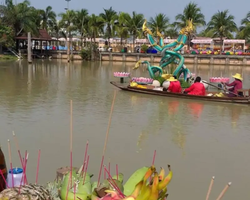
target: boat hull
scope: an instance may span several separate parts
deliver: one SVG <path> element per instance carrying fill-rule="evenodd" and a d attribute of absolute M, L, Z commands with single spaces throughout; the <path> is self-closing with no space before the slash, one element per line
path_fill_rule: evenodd
<path fill-rule="evenodd" d="M 179 93 L 173 93 L 165 91 L 161 91 L 149 89 L 135 88 L 136 87 L 124 86 L 119 84 L 115 82 L 109 82 L 113 85 L 118 88 L 122 90 L 131 92 L 147 94 L 161 96 L 186 99 L 202 100 L 214 102 L 235 103 L 233 104 L 249 104 L 250 106 L 250 97 L 230 97 L 232 98 L 226 97 L 216 97 L 206 96 L 190 95 Z"/>

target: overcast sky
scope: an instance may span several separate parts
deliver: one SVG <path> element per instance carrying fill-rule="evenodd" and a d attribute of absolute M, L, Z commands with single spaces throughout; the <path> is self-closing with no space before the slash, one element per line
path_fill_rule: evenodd
<path fill-rule="evenodd" d="M 160 12 L 166 14 L 170 19 L 172 23 L 176 15 L 182 12 L 184 8 L 191 0 L 152 0 L 154 1 L 146 0 L 71 0 L 69 3 L 69 9 L 79 10 L 83 8 L 87 9 L 90 14 L 98 14 L 102 12 L 104 8 L 108 8 L 112 6 L 114 10 L 118 11 L 122 11 L 130 13 L 133 11 L 144 14 L 145 17 L 148 18 L 155 15 Z M 218 11 L 218 10 L 222 11 L 228 9 L 231 14 L 235 16 L 235 22 L 239 25 L 242 18 L 244 18 L 250 10 L 250 0 L 196 0 L 192 1 L 198 4 L 202 12 L 205 16 L 206 21 L 210 20 L 212 15 Z M 37 8 L 43 9 L 50 5 L 56 13 L 64 12 L 67 6 L 67 2 L 64 0 L 30 0 L 32 5 Z M 12 0 L 19 3 L 22 0 Z"/>

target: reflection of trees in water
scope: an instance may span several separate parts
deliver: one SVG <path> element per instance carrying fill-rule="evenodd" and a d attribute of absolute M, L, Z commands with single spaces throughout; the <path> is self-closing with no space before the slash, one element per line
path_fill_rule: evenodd
<path fill-rule="evenodd" d="M 183 104 L 181 103 L 177 100 L 172 100 L 174 101 L 169 101 L 168 104 L 167 109 L 168 107 L 168 120 L 170 121 L 171 125 L 170 132 L 171 130 L 172 136 L 172 141 L 183 151 L 183 155 L 185 153 L 184 150 L 186 142 L 186 136 L 185 131 L 183 125 L 183 113 L 180 113 L 184 111 L 183 108 Z"/>
<path fill-rule="evenodd" d="M 48 72 L 50 74 L 50 69 L 46 66 L 40 68 L 33 64 L 29 65 L 25 62 L 11 62 L 6 69 L 0 69 L 0 77 L 1 81 L 0 86 L 0 91 L 1 97 L 0 101 L 2 105 L 7 105 L 12 111 L 18 108 L 23 109 L 27 109 L 31 108 L 34 104 L 38 103 L 42 103 L 52 96 L 56 95 L 56 90 L 49 90 Z"/>
<path fill-rule="evenodd" d="M 142 131 L 139 135 L 137 145 L 139 149 L 138 151 L 142 150 L 143 146 L 144 146 L 145 140 L 147 140 L 149 135 L 152 135 L 157 136 L 162 129 L 163 131 L 167 133 L 171 133 L 172 141 L 180 148 L 184 151 L 184 149 L 186 141 L 186 136 L 183 125 L 182 120 L 183 114 L 180 113 L 182 105 L 180 105 L 179 101 L 174 100 L 167 100 L 163 98 L 162 102 L 157 99 L 155 100 L 158 105 L 158 109 L 153 111 L 148 117 L 149 121 L 148 121 Z"/>

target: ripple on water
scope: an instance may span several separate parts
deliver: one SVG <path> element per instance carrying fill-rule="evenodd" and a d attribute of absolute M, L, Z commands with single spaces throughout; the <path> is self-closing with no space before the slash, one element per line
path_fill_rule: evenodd
<path fill-rule="evenodd" d="M 214 195 L 220 193 L 225 183 L 231 180 L 234 184 L 226 196 L 227 200 L 245 199 L 248 194 L 248 181 L 250 177 L 250 160 L 248 159 L 250 150 L 249 142 L 250 138 L 249 132 L 250 128 L 249 120 L 250 108 L 246 106 L 195 101 L 167 98 L 126 92 L 118 90 L 114 108 L 107 146 L 105 162 L 111 161 L 113 173 L 115 163 L 119 164 L 119 170 L 125 174 L 125 180 L 137 168 L 151 163 L 154 150 L 157 149 L 156 165 L 166 167 L 168 163 L 172 165 L 175 172 L 174 178 L 169 189 L 170 194 L 173 199 L 190 199 L 194 197 L 191 191 L 195 191 L 195 198 L 204 198 L 211 176 L 215 175 L 217 187 L 212 188 Z M 26 150 L 30 153 L 29 164 L 29 178 L 34 181 L 38 149 L 41 148 L 40 182 L 44 183 L 54 177 L 56 168 L 69 165 L 70 111 L 70 100 L 73 100 L 73 157 L 74 165 L 79 167 L 82 163 L 86 141 L 89 140 L 90 165 L 89 170 L 96 174 L 98 173 L 108 122 L 109 114 L 115 88 L 108 82 L 113 79 L 113 71 L 131 71 L 133 66 L 129 64 L 106 63 L 76 63 L 69 65 L 61 61 L 39 62 L 34 62 L 30 68 L 24 61 L 18 63 L 4 64 L 5 68 L 0 68 L 0 114 L 1 138 L 0 142 L 5 152 L 7 148 L 6 144 L 7 139 L 12 137 L 12 130 L 16 132 L 22 152 Z M 207 66 L 188 66 L 190 70 L 206 79 L 212 76 L 229 76 L 238 70 L 222 66 L 209 66 L 209 73 Z M 244 76 L 244 88 L 250 87 L 249 75 L 250 69 L 242 68 Z M 135 72 L 137 76 L 148 76 L 148 72 L 140 69 Z M 13 157 L 14 165 L 18 166 L 18 156 L 13 149 Z M 215 195 L 210 197 L 216 199 Z"/>

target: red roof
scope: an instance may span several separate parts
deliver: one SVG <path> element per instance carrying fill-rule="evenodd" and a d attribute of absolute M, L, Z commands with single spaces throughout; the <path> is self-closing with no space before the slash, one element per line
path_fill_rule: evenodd
<path fill-rule="evenodd" d="M 30 39 L 35 40 L 40 40 L 49 41 L 53 40 L 46 30 L 44 29 L 39 29 L 39 35 L 35 36 L 36 35 L 30 37 L 32 38 Z M 23 33 L 21 34 L 19 35 L 21 36 L 17 36 L 16 39 L 27 39 L 27 33 Z"/>

